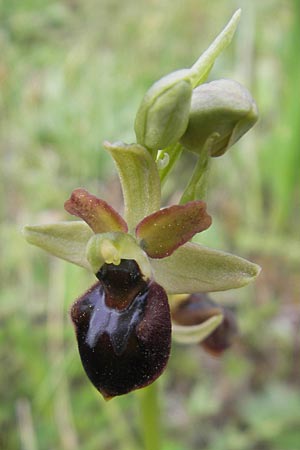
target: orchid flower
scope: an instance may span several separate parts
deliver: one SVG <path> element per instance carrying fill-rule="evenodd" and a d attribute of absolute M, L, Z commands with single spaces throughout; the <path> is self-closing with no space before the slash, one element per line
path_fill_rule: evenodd
<path fill-rule="evenodd" d="M 118 170 L 122 186 L 125 208 L 123 218 L 112 206 L 81 188 L 74 190 L 69 200 L 65 202 L 65 210 L 83 220 L 61 222 L 56 224 L 29 226 L 25 227 L 24 233 L 27 240 L 56 256 L 92 271 L 99 280 L 73 304 L 71 315 L 75 327 L 81 360 L 88 377 L 106 399 L 149 385 L 163 372 L 169 356 L 171 343 L 171 318 L 167 295 L 217 291 L 238 288 L 250 282 L 259 272 L 258 266 L 239 257 L 190 242 L 192 237 L 210 226 L 211 218 L 207 212 L 205 201 L 195 201 L 160 209 L 160 181 L 157 166 L 147 150 L 139 144 L 126 145 L 105 143 L 105 147 L 111 154 Z M 185 326 L 173 325 L 173 336 L 182 343 L 198 342 L 207 337 L 222 321 L 222 312 L 210 317 L 199 325 Z"/>
<path fill-rule="evenodd" d="M 203 194 L 206 188 L 208 162 L 212 157 L 220 156 L 253 125 L 257 118 L 257 108 L 249 93 L 238 84 L 227 80 L 200 86 L 204 82 L 218 55 L 229 43 L 235 31 L 240 15 L 238 10 L 228 24 L 211 45 L 190 68 L 173 72 L 155 83 L 144 96 L 135 119 L 136 143 L 128 145 L 121 142 L 112 144 L 105 141 L 104 146 L 114 160 L 122 187 L 124 202 L 123 216 L 105 201 L 81 188 L 75 189 L 65 204 L 66 211 L 80 220 L 25 227 L 24 234 L 28 242 L 42 248 L 53 255 L 85 268 L 95 275 L 97 282 L 75 301 L 71 309 L 71 316 L 75 329 L 81 361 L 89 379 L 106 399 L 145 387 L 157 379 L 165 368 L 170 354 L 171 338 L 182 343 L 197 343 L 203 341 L 203 345 L 219 353 L 229 344 L 230 327 L 233 322 L 224 308 L 214 308 L 208 301 L 202 302 L 204 293 L 238 288 L 247 284 L 257 276 L 260 270 L 258 266 L 242 258 L 191 242 L 194 235 L 207 229 L 211 224 L 211 218 L 206 209 Z M 193 175 L 178 205 L 161 208 L 161 184 L 185 148 L 198 154 L 198 161 Z M 197 305 L 197 318 L 190 317 L 189 304 Z M 182 308 L 176 310 L 178 299 L 178 294 L 183 299 Z M 188 319 L 181 319 L 186 307 L 188 311 Z M 223 335 L 228 341 L 224 348 Z"/>

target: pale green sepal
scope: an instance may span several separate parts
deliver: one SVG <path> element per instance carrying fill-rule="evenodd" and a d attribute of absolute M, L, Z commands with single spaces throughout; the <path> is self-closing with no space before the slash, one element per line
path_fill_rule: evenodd
<path fill-rule="evenodd" d="M 215 39 L 209 47 L 199 58 L 191 68 L 190 71 L 189 78 L 194 88 L 200 84 L 205 81 L 216 59 L 220 54 L 230 43 L 236 30 L 237 26 L 239 22 L 241 13 L 241 9 L 238 9 L 233 15 L 231 19 L 226 26 L 221 32 Z"/>
<path fill-rule="evenodd" d="M 197 325 L 187 326 L 183 326 L 172 323 L 172 337 L 175 342 L 186 344 L 191 344 L 195 343 L 195 344 L 199 343 L 209 336 L 221 323 L 223 319 L 223 315 L 219 314 L 212 317 L 207 320 L 201 324 Z"/>
<path fill-rule="evenodd" d="M 109 151 L 115 162 L 119 175 L 122 186 L 125 208 L 124 215 L 130 232 L 133 232 L 137 224 L 144 218 L 160 208 L 160 179 L 156 164 L 147 150 L 140 145 L 136 144 L 127 145 L 119 142 L 112 144 L 106 141 L 104 144 L 105 149 Z"/>
<path fill-rule="evenodd" d="M 159 284 L 166 290 L 168 294 L 175 294 L 219 291 L 238 288 L 248 284 L 259 274 L 260 270 L 259 266 L 237 256 L 205 247 L 201 245 L 192 243 L 187 243 L 180 247 L 169 257 L 162 259 L 151 259 L 151 263 L 155 280 Z"/>
<path fill-rule="evenodd" d="M 147 279 L 152 279 L 152 269 L 148 258 L 144 251 L 140 248 L 132 236 L 119 232 L 112 232 L 110 233 L 105 233 L 93 235 L 90 239 L 86 248 L 86 255 L 94 273 L 97 273 L 105 263 L 119 265 L 122 259 L 132 259 L 136 261 L 143 275 Z"/>
<path fill-rule="evenodd" d="M 85 268 L 91 271 L 91 267 L 86 258 L 86 246 L 93 233 L 89 226 L 83 221 L 66 221 L 52 224 L 25 226 L 23 230 L 23 234 L 28 242 L 41 248 L 51 254 L 72 263 Z"/>

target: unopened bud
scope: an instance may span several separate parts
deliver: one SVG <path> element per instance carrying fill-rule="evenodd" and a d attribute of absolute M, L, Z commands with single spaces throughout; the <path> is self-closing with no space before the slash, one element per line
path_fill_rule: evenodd
<path fill-rule="evenodd" d="M 189 70 L 184 69 L 172 73 L 164 77 L 152 85 L 145 95 L 137 113 L 135 123 L 135 131 L 138 143 L 150 149 L 162 149 L 177 142 L 186 130 L 189 118 L 189 114 L 192 92 L 192 85 L 189 79 Z"/>
<path fill-rule="evenodd" d="M 186 149 L 199 154 L 203 151 L 209 151 L 212 157 L 221 156 L 254 125 L 258 117 L 257 107 L 251 95 L 247 89 L 237 82 L 229 79 L 222 79 L 200 85 L 193 91 L 188 125 L 186 131 L 179 141 Z"/>

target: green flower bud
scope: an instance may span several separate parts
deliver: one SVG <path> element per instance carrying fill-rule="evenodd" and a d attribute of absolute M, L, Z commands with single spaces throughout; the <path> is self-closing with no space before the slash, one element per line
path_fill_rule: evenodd
<path fill-rule="evenodd" d="M 189 76 L 190 71 L 184 69 L 172 73 L 164 77 L 158 81 L 148 90 L 143 99 L 136 116 L 135 125 L 136 138 L 138 143 L 150 149 L 162 149 L 177 142 L 186 130 L 188 124 L 190 107 L 193 88 Z"/>
<path fill-rule="evenodd" d="M 247 132 L 256 123 L 258 116 L 257 107 L 248 90 L 235 81 L 227 79 L 222 79 L 200 85 L 193 91 L 188 126 L 180 141 L 186 149 L 199 154 L 203 151 L 209 151 L 211 156 L 215 157 L 223 155 L 227 150 L 231 146 Z"/>
<path fill-rule="evenodd" d="M 177 143 L 186 130 L 188 124 L 192 90 L 206 79 L 216 59 L 219 55 L 229 44 L 234 34 L 240 18 L 241 10 L 237 10 L 227 25 L 216 38 L 209 47 L 197 60 L 190 69 L 184 69 L 173 72 L 164 77 L 152 85 L 144 97 L 137 113 L 135 123 L 135 130 L 137 143 L 151 150 L 158 150 L 163 149 Z"/>

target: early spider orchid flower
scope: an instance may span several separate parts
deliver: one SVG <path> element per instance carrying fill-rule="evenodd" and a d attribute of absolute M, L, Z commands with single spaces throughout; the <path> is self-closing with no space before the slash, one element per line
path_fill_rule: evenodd
<path fill-rule="evenodd" d="M 210 226 L 211 218 L 206 211 L 206 204 L 202 201 L 193 201 L 160 209 L 160 181 L 156 163 L 147 150 L 139 144 L 105 143 L 105 147 L 113 157 L 121 181 L 125 206 L 124 219 L 110 205 L 81 188 L 74 190 L 64 209 L 83 220 L 61 222 L 56 224 L 29 226 L 25 227 L 24 233 L 27 240 L 54 255 L 92 271 L 99 280 L 76 301 L 71 308 L 71 317 L 75 328 L 82 364 L 90 380 L 106 399 L 149 385 L 164 371 L 170 353 L 172 328 L 168 295 L 225 290 L 244 286 L 260 273 L 258 266 L 236 256 L 215 250 L 190 242 L 192 237 Z M 209 315 L 202 323 L 194 325 L 173 325 L 173 336 L 182 343 L 198 342 L 206 338 L 223 320 L 221 309 L 217 314 Z"/>

